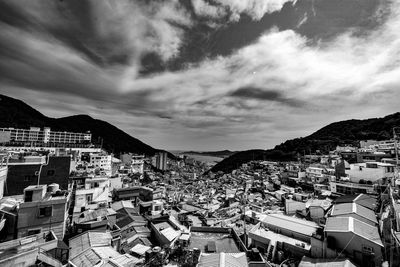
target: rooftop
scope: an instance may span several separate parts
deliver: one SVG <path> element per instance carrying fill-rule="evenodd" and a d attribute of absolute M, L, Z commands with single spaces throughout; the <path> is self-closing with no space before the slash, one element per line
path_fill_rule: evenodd
<path fill-rule="evenodd" d="M 304 255 L 299 265 L 299 267 L 354 267 L 357 265 L 352 264 L 350 260 L 346 259 L 320 259 L 310 258 Z"/>
<path fill-rule="evenodd" d="M 365 239 L 375 243 L 383 247 L 383 245 L 377 227 L 363 222 L 359 220 L 355 219 L 351 217 L 328 217 L 325 228 L 324 232 L 351 232 Z"/>
<path fill-rule="evenodd" d="M 301 247 L 305 250 L 311 250 L 311 245 L 305 242 L 273 232 L 260 227 L 260 224 L 258 224 L 249 231 L 249 237 L 253 239 L 257 239 L 257 237 L 264 241 L 275 243 L 279 241 L 288 244 Z"/>
<path fill-rule="evenodd" d="M 244 267 L 248 266 L 247 258 L 245 253 L 244 252 L 240 253 L 227 253 L 221 252 L 223 253 L 205 254 L 201 254 L 198 265 L 200 267 Z"/>
<path fill-rule="evenodd" d="M 198 232 L 191 232 L 191 235 L 189 247 L 193 249 L 194 248 L 198 248 L 203 252 L 207 252 L 208 241 L 215 241 L 216 251 L 218 253 L 222 252 L 231 253 L 236 253 L 240 252 L 239 248 L 234 238 L 228 233 L 218 233 Z"/>
<path fill-rule="evenodd" d="M 376 217 L 375 212 L 356 203 L 340 203 L 342 204 L 337 204 L 333 206 L 331 213 L 331 216 L 341 216 L 351 214 L 356 214 L 366 219 L 372 223 L 372 224 L 376 224 L 378 223 Z"/>
<path fill-rule="evenodd" d="M 288 216 L 281 214 L 267 214 L 262 221 L 262 222 L 282 228 L 290 230 L 294 232 L 303 234 L 308 236 L 312 236 L 317 230 L 320 227 L 314 222 L 308 221 L 294 217 Z"/>
<path fill-rule="evenodd" d="M 86 249 L 92 247 L 108 246 L 111 245 L 112 235 L 108 232 L 103 232 L 89 231 L 74 237 L 69 240 L 70 252 L 70 257 L 73 257 L 77 255 Z"/>

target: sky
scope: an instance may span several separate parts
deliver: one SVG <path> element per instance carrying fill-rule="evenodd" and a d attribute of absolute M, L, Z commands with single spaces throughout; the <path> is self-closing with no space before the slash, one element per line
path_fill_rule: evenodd
<path fill-rule="evenodd" d="M 400 0 L 139 0 L 59 0 L 1 0 L 0 5 L 0 93 L 23 100 L 47 116 L 56 117 L 84 114 L 109 122 L 153 147 L 171 150 L 242 150 L 255 148 L 268 149 L 289 139 L 306 136 L 330 123 L 342 120 L 380 117 L 399 111 L 400 85 Z"/>

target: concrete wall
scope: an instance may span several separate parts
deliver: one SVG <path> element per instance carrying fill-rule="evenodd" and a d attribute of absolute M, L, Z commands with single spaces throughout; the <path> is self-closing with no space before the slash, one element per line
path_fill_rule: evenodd
<path fill-rule="evenodd" d="M 0 260 L 0 266 L 5 267 L 17 267 L 34 266 L 35 263 L 37 258 L 38 253 L 38 249 L 37 248 L 26 252 L 17 254 L 17 255 Z"/>
<path fill-rule="evenodd" d="M 7 167 L 0 167 L 0 199 L 2 199 L 4 194 L 4 185 L 7 177 L 8 169 Z"/>
<path fill-rule="evenodd" d="M 362 254 L 363 249 L 363 245 L 373 248 L 374 256 L 374 266 L 381 266 L 382 260 L 382 247 L 373 242 L 366 239 L 360 237 L 350 232 L 346 233 L 342 232 L 327 232 L 327 236 L 335 238 L 335 246 L 336 250 L 340 252 L 343 248 L 347 256 L 354 259 L 353 260 L 362 266 L 367 266 L 368 263 L 373 261 L 366 256 Z"/>
<path fill-rule="evenodd" d="M 16 195 L 23 194 L 23 190 L 30 185 L 36 185 L 38 181 L 38 176 L 36 176 L 40 168 L 40 164 L 22 164 L 20 165 L 9 165 L 9 167 L 6 184 L 6 189 L 4 193 L 5 196 Z M 68 155 L 63 157 L 50 157 L 48 165 L 42 167 L 41 177 L 40 180 L 40 184 L 47 184 L 56 183 L 60 185 L 60 189 L 68 189 L 68 181 L 70 170 L 70 158 Z"/>
<path fill-rule="evenodd" d="M 18 229 L 18 238 L 27 236 L 29 230 L 40 229 L 42 233 L 51 230 L 52 230 L 59 239 L 63 239 L 66 225 L 67 207 L 66 203 L 66 199 L 62 200 L 54 201 L 52 204 L 50 200 L 49 203 L 43 202 L 30 202 L 21 204 L 18 214 L 17 231 Z M 46 217 L 38 217 L 40 207 L 46 207 L 48 206 L 52 206 L 52 216 Z"/>
<path fill-rule="evenodd" d="M 295 214 L 297 210 L 304 210 L 305 208 L 305 203 L 303 202 L 296 201 L 290 200 L 286 200 L 285 203 L 285 213 L 289 215 Z"/>
<path fill-rule="evenodd" d="M 309 209 L 310 213 L 310 217 L 313 219 L 319 219 L 324 217 L 325 213 L 324 209 L 322 207 L 318 206 L 310 206 Z"/>

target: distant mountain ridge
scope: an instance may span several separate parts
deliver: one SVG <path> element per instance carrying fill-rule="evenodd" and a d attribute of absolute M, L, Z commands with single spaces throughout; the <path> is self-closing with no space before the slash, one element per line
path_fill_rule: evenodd
<path fill-rule="evenodd" d="M 51 118 L 44 115 L 27 104 L 20 100 L 16 99 L 0 94 L 0 127 L 28 128 L 31 127 L 49 127 L 55 131 L 60 131 L 83 132 L 90 131 L 92 134 L 92 141 L 98 141 L 101 137 L 103 140 L 103 148 L 109 152 L 117 154 L 124 152 L 129 152 L 153 156 L 158 150 L 144 143 L 138 139 L 133 137 L 116 127 L 107 122 L 93 118 L 87 115 L 77 115 L 59 118 Z"/>
<path fill-rule="evenodd" d="M 229 172 L 237 168 L 242 164 L 254 160 L 265 160 L 284 161 L 297 160 L 297 155 L 305 153 L 315 152 L 318 150 L 323 153 L 335 149 L 337 145 L 343 145 L 348 144 L 357 146 L 360 140 L 385 140 L 391 138 L 393 127 L 400 126 L 400 111 L 382 118 L 374 118 L 362 120 L 355 120 L 355 119 L 337 122 L 327 125 L 309 136 L 302 138 L 291 139 L 277 146 L 273 149 L 267 150 L 251 150 L 238 152 L 216 164 L 211 170 L 214 172 L 220 171 Z"/>
<path fill-rule="evenodd" d="M 196 155 L 211 156 L 216 157 L 225 158 L 234 154 L 238 152 L 237 151 L 223 150 L 219 151 L 187 151 L 179 153 L 181 154 L 191 154 Z"/>

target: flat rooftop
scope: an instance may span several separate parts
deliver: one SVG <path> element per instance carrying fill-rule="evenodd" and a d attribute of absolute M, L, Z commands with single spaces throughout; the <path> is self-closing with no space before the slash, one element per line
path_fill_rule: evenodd
<path fill-rule="evenodd" d="M 191 232 L 191 235 L 189 247 L 193 249 L 194 248 L 198 248 L 203 252 L 207 252 L 207 246 L 209 241 L 214 241 L 216 246 L 216 253 L 222 253 L 220 252 L 231 253 L 238 253 L 240 252 L 239 248 L 234 239 L 229 233 L 218 233 L 198 232 Z"/>

